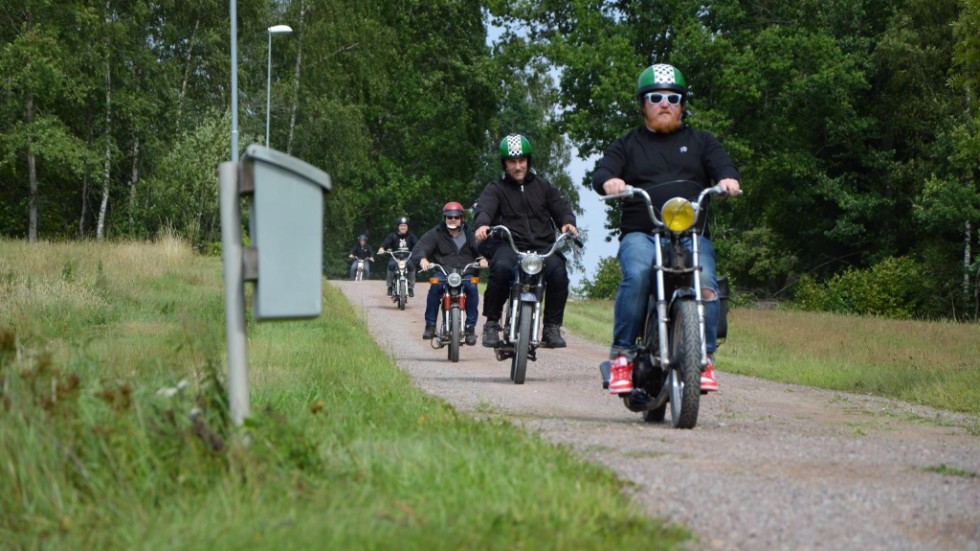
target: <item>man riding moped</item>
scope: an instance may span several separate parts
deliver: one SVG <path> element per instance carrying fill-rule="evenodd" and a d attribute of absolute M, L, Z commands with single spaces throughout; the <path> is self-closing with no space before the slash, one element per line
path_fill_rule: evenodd
<path fill-rule="evenodd" d="M 681 72 L 671 65 L 655 64 L 643 70 L 638 79 L 635 95 L 645 123 L 616 140 L 604 153 L 593 174 L 592 186 L 601 195 L 620 195 L 630 186 L 647 192 L 655 209 L 659 209 L 672 196 L 675 182 L 693 182 L 707 189 L 714 183 L 725 195 L 738 195 L 741 190 L 739 173 L 717 138 L 707 132 L 693 129 L 684 123 L 688 93 L 686 82 Z M 654 226 L 642 201 L 624 201 L 621 213 L 619 260 L 623 277 L 615 300 L 613 338 L 609 359 L 616 359 L 632 350 L 643 327 L 655 262 Z M 702 297 L 704 301 L 704 337 L 708 363 L 701 375 L 700 388 L 702 392 L 717 391 L 718 383 L 714 373 L 714 357 L 720 313 L 719 290 L 715 268 L 715 257 L 707 223 L 708 203 L 699 218 L 698 253 Z M 614 362 L 609 383 L 610 392 L 625 393 L 632 389 L 631 374 L 633 367 L 629 362 Z"/>
<path fill-rule="evenodd" d="M 482 268 L 487 267 L 487 263 L 478 249 L 478 244 L 472 230 L 462 221 L 464 212 L 461 204 L 457 202 L 449 202 L 443 206 L 443 221 L 422 236 L 413 249 L 410 264 L 419 266 L 422 271 L 427 271 L 431 263 L 440 264 L 445 271 L 461 270 L 471 263 L 478 262 Z M 430 285 L 424 318 L 425 326 L 422 339 L 431 340 L 436 334 L 436 324 L 440 298 L 446 284 L 446 273 L 435 274 L 439 283 Z M 465 295 L 466 315 L 464 335 L 466 344 L 470 346 L 475 345 L 477 341 L 475 329 L 479 313 L 479 292 L 476 285 L 464 280 L 463 287 Z"/>

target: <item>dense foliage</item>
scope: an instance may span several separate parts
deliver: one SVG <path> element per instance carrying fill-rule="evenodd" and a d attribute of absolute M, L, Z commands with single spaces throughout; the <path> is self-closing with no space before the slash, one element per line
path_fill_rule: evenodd
<path fill-rule="evenodd" d="M 506 44 L 527 56 L 546 59 L 561 68 L 560 126 L 586 154 L 599 153 L 616 137 L 640 122 L 632 95 L 638 73 L 650 62 L 667 62 L 682 69 L 693 92 L 691 124 L 715 132 L 741 167 L 746 193 L 714 221 L 729 244 L 722 246 L 723 265 L 743 289 L 771 295 L 790 288 L 804 274 L 819 282 L 845 270 L 866 270 L 897 257 L 914 266 L 921 288 L 940 299 L 922 303 L 914 315 L 976 317 L 977 245 L 980 201 L 976 169 L 980 151 L 980 121 L 976 115 L 980 85 L 980 2 L 973 0 L 722 1 L 684 0 L 655 1 L 539 0 L 518 2 L 492 1 L 492 13 L 512 30 Z M 617 222 L 611 215 L 608 227 L 614 230 Z"/>
<path fill-rule="evenodd" d="M 980 155 L 980 0 L 695 1 L 507 0 L 348 3 L 337 0 L 237 0 L 240 149 L 264 140 L 267 77 L 272 77 L 270 145 L 330 172 L 335 187 L 326 204 L 324 264 L 328 275 L 341 275 L 354 236 L 366 232 L 373 247 L 392 229 L 396 216 L 409 215 L 418 234 L 438 221 L 439 206 L 449 199 L 470 205 L 486 181 L 500 173 L 493 146 L 508 131 L 524 132 L 536 146 L 535 167 L 576 198 L 578 191 L 565 170 L 573 147 L 594 155 L 639 121 L 631 92 L 640 69 L 651 62 L 670 62 L 682 69 L 693 91 L 691 124 L 717 133 L 742 170 L 746 195 L 718 212 L 714 224 L 723 268 L 741 290 L 764 296 L 791 297 L 804 275 L 811 291 L 846 271 L 873 274 L 877 264 L 897 258 L 915 268 L 925 297 L 912 316 L 976 318 L 980 205 L 976 162 Z M 218 226 L 213 167 L 229 158 L 230 76 L 228 1 L 175 2 L 171 0 L 0 0 L 0 75 L 0 235 L 25 238 L 152 237 L 166 227 L 185 235 L 204 251 L 217 239 Z M 290 24 L 292 34 L 272 36 L 272 71 L 267 71 L 270 24 Z M 504 33 L 492 48 L 487 46 L 488 23 Z"/>

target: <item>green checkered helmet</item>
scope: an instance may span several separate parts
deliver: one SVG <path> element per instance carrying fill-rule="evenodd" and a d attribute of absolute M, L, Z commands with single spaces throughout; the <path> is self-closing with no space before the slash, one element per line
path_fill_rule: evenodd
<path fill-rule="evenodd" d="M 671 90 L 680 93 L 684 96 L 686 102 L 688 90 L 686 86 L 686 82 L 681 72 L 670 64 L 654 64 L 643 70 L 638 78 L 636 90 L 636 97 L 640 98 L 646 93 L 657 90 Z"/>
<path fill-rule="evenodd" d="M 527 138 L 522 135 L 514 133 L 509 135 L 502 139 L 499 146 L 501 160 L 526 157 L 530 160 L 532 153 L 532 148 L 530 143 Z"/>

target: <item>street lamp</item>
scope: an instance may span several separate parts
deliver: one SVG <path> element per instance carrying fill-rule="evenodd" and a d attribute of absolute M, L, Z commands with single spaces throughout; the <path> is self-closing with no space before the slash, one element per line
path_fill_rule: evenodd
<path fill-rule="evenodd" d="M 267 82 L 267 98 L 266 121 L 266 125 L 265 146 L 269 147 L 270 112 L 271 108 L 271 70 L 272 48 L 272 34 L 284 34 L 293 32 L 290 26 L 284 25 L 275 25 L 267 29 L 269 37 L 268 42 L 268 59 Z"/>

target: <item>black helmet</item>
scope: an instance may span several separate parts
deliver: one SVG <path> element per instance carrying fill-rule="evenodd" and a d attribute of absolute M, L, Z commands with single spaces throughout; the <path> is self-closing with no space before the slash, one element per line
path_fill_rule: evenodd
<path fill-rule="evenodd" d="M 403 217 L 398 218 L 396 223 L 396 227 L 403 224 L 408 225 L 409 221 L 407 217 L 401 216 Z"/>
<path fill-rule="evenodd" d="M 363 234 L 362 234 L 358 236 L 358 241 L 367 241 L 367 236 Z"/>

